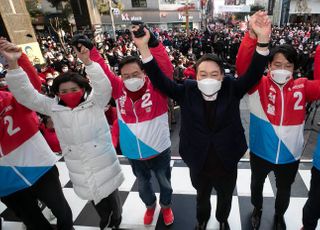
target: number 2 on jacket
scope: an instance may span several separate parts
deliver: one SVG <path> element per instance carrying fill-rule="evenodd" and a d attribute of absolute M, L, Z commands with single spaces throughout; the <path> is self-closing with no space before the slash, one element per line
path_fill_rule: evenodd
<path fill-rule="evenodd" d="M 141 108 L 145 108 L 150 106 L 152 105 L 152 101 L 150 100 L 151 94 L 149 93 L 145 93 L 142 97 L 142 101 L 143 99 L 141 106 Z"/>
<path fill-rule="evenodd" d="M 15 134 L 21 130 L 20 127 L 16 127 L 14 130 L 13 125 L 13 118 L 10 116 L 5 116 L 4 118 L 4 122 L 5 124 L 8 123 L 8 126 L 7 131 L 10 136 L 14 135 Z"/>
<path fill-rule="evenodd" d="M 302 92 L 297 91 L 299 92 L 294 92 L 294 93 L 293 97 L 296 98 L 297 98 L 297 100 L 294 105 L 294 110 L 302 110 L 303 108 L 303 106 L 301 105 L 299 105 L 303 98 Z"/>

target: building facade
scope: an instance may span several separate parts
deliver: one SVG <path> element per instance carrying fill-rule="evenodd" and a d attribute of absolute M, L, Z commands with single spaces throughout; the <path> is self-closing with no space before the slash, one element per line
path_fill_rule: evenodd
<path fill-rule="evenodd" d="M 157 27 L 162 29 L 181 28 L 185 28 L 186 12 L 177 10 L 185 5 L 187 1 L 173 0 L 121 0 L 124 7 L 123 11 L 116 14 L 114 16 L 115 25 L 117 29 L 125 29 L 129 26 L 131 21 L 134 20 L 142 21 L 147 24 L 151 27 Z M 194 6 L 194 8 L 189 10 L 189 22 L 190 28 L 200 29 L 201 23 L 201 11 L 199 1 L 195 0 L 188 0 L 189 4 Z M 111 20 L 110 15 L 102 15 L 102 23 L 103 27 L 107 30 L 111 28 Z"/>
<path fill-rule="evenodd" d="M 289 22 L 294 23 L 306 22 L 311 23 L 315 23 L 319 24 L 320 22 L 320 1 L 318 0 L 305 0 L 303 1 L 291 0 L 289 15 L 290 14 Z"/>
<path fill-rule="evenodd" d="M 20 47 L 27 55 L 30 61 L 34 63 L 43 63 L 43 59 L 39 45 L 36 39 L 35 33 L 31 23 L 31 20 L 24 1 L 22 0 L 2 0 L 0 6 L 0 36 L 3 36 Z"/>

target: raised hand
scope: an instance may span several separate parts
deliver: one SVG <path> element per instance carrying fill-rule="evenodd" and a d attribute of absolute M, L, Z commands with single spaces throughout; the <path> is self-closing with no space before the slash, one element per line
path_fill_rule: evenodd
<path fill-rule="evenodd" d="M 21 48 L 12 43 L 11 43 L 4 38 L 2 37 L 0 37 L 0 52 L 2 56 L 6 59 L 9 65 L 9 69 L 13 69 L 18 68 L 17 60 L 21 57 L 22 52 Z"/>
<path fill-rule="evenodd" d="M 257 37 L 257 36 L 253 30 L 252 27 L 253 22 L 256 21 L 256 18 L 260 11 L 258 11 L 251 16 L 250 17 L 250 18 L 248 22 L 248 31 L 251 38 L 256 39 Z"/>
<path fill-rule="evenodd" d="M 94 47 L 93 43 L 92 42 L 87 36 L 81 34 L 77 34 L 79 35 L 76 35 L 72 38 L 71 43 L 72 46 L 77 47 L 77 46 L 79 43 L 83 45 L 90 50 Z M 79 52 L 81 51 L 79 50 L 78 50 Z"/>
<path fill-rule="evenodd" d="M 150 38 L 150 34 L 149 29 L 148 31 L 145 27 L 144 29 L 145 35 L 142 37 L 136 38 L 133 32 L 138 30 L 140 26 L 134 25 L 132 27 L 132 37 L 135 44 L 138 48 L 139 49 L 141 50 L 142 49 L 148 48 L 148 43 Z"/>
<path fill-rule="evenodd" d="M 79 43 L 78 43 L 76 47 L 74 46 L 73 46 L 78 58 L 86 65 L 87 65 L 91 64 L 92 60 L 91 62 L 90 55 L 90 50 L 83 45 Z"/>
<path fill-rule="evenodd" d="M 267 43 L 270 41 L 271 31 L 271 22 L 266 12 L 259 11 L 253 18 L 251 22 L 251 27 L 253 31 L 256 35 L 258 39 L 258 42 L 263 43 Z"/>

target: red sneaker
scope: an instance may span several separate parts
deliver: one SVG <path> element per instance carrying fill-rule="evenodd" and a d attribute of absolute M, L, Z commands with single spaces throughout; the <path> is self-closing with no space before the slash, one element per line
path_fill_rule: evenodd
<path fill-rule="evenodd" d="M 155 208 L 147 208 L 147 209 L 144 216 L 144 225 L 150 225 L 152 223 L 155 210 Z"/>
<path fill-rule="evenodd" d="M 164 222 L 166 226 L 168 226 L 172 224 L 173 224 L 174 220 L 174 216 L 171 208 L 163 208 L 161 209 L 162 213 Z"/>

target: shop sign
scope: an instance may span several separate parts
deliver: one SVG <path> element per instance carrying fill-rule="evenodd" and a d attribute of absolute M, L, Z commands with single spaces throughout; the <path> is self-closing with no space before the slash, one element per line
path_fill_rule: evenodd
<path fill-rule="evenodd" d="M 122 21 L 142 21 L 142 17 L 140 16 L 129 16 L 128 13 L 125 13 L 121 14 Z"/>
<path fill-rule="evenodd" d="M 250 6 L 248 5 L 220 5 L 218 8 L 218 12 L 250 12 Z"/>
<path fill-rule="evenodd" d="M 178 15 L 178 19 L 184 21 L 186 21 L 186 16 L 185 16 L 180 13 Z M 189 20 L 193 20 L 193 16 L 191 15 L 189 15 Z"/>

